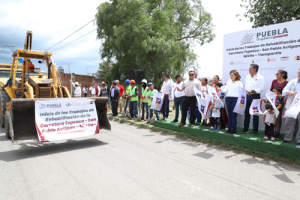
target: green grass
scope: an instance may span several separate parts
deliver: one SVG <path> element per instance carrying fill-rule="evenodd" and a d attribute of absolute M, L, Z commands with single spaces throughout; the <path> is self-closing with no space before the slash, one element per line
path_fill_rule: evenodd
<path fill-rule="evenodd" d="M 193 141 L 202 143 L 203 144 L 209 144 L 219 148 L 225 149 L 229 151 L 232 151 L 238 154 L 242 153 L 248 155 L 254 156 L 268 160 L 278 161 L 279 162 L 291 165 L 294 167 L 300 167 L 300 160 L 298 159 L 293 158 L 289 158 L 279 155 L 271 153 L 259 151 L 257 150 L 235 145 L 222 142 L 213 140 L 208 138 L 205 138 L 185 133 L 173 130 L 169 130 L 164 128 L 156 127 L 151 125 L 145 124 L 147 123 L 136 122 L 133 120 L 128 120 L 123 118 L 117 117 L 109 117 L 110 120 L 113 120 L 122 123 L 124 123 L 147 129 L 151 129 L 152 131 L 159 132 L 164 133 L 162 134 L 174 135 L 179 138 L 186 140 L 188 139 Z"/>

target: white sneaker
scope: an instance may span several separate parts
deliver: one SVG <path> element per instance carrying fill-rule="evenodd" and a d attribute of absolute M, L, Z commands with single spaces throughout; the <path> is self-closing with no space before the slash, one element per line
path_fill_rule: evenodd
<path fill-rule="evenodd" d="M 225 130 L 228 130 L 228 128 L 225 128 Z"/>
<path fill-rule="evenodd" d="M 211 126 L 210 129 L 213 129 L 214 127 L 215 126 Z"/>

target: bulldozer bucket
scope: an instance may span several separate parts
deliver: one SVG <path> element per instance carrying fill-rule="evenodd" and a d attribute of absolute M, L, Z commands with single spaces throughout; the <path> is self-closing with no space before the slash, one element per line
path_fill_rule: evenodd
<path fill-rule="evenodd" d="M 11 99 L 11 106 L 10 113 L 11 117 L 10 124 L 10 130 L 13 143 L 28 142 L 37 142 L 39 141 L 35 124 L 35 100 L 42 100 L 42 98 L 35 99 Z M 109 99 L 102 97 L 97 98 L 90 98 L 95 100 L 95 104 L 97 112 L 100 129 L 104 129 L 111 130 L 111 126 L 107 117 L 107 111 L 106 104 Z M 54 101 L 56 99 L 50 99 Z"/>

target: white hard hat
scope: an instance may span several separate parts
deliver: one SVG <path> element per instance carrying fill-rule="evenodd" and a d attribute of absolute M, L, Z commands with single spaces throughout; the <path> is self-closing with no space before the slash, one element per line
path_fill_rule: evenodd
<path fill-rule="evenodd" d="M 147 81 L 148 80 L 144 79 L 140 82 L 142 83 L 146 83 L 147 85 Z"/>
<path fill-rule="evenodd" d="M 75 85 L 79 85 L 79 83 L 77 82 L 75 82 Z"/>

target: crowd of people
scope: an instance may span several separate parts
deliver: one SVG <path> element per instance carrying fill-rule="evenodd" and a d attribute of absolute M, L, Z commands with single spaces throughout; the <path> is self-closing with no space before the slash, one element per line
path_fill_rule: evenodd
<path fill-rule="evenodd" d="M 146 121 L 155 114 L 156 120 L 168 120 L 170 110 L 169 108 L 170 96 L 174 94 L 174 101 L 175 117 L 172 123 L 180 122 L 179 127 L 184 126 L 188 120 L 191 128 L 197 125 L 216 130 L 226 129 L 226 133 L 233 134 L 237 134 L 237 119 L 240 114 L 234 112 L 242 87 L 246 90 L 247 96 L 243 129 L 240 133 L 248 133 L 251 117 L 252 116 L 253 127 L 252 134 L 257 136 L 259 125 L 259 115 L 250 115 L 249 109 L 254 99 L 263 99 L 266 104 L 264 109 L 268 110 L 264 114 L 263 121 L 265 129 L 264 139 L 279 140 L 282 123 L 282 114 L 285 109 L 289 108 L 294 95 L 300 91 L 300 68 L 298 72 L 298 78 L 294 79 L 289 82 L 287 80 L 288 76 L 286 71 L 279 69 L 275 75 L 276 79 L 270 84 L 270 91 L 277 95 L 276 108 L 279 113 L 278 117 L 275 113 L 274 109 L 268 100 L 261 95 L 265 85 L 265 81 L 263 76 L 259 74 L 259 66 L 256 64 L 251 64 L 249 68 L 249 73 L 242 82 L 241 77 L 237 70 L 232 70 L 229 72 L 230 78 L 224 85 L 220 83 L 219 76 L 215 75 L 211 84 L 209 84 L 207 78 L 202 78 L 201 81 L 197 78 L 197 72 L 190 70 L 188 74 L 189 78 L 183 82 L 180 75 L 174 76 L 175 84 L 175 92 L 171 83 L 172 81 L 170 77 L 166 72 L 163 76 L 164 81 L 160 91 L 154 89 L 154 84 L 144 79 L 141 82 L 141 88 L 140 95 L 135 80 L 125 80 L 126 88 L 125 90 L 118 80 L 114 81 L 109 86 L 108 82 L 102 82 L 100 85 L 94 82 L 90 88 L 83 88 L 85 98 L 90 90 L 91 96 L 108 97 L 112 110 L 113 116 L 117 116 L 119 112 L 121 114 L 124 106 L 125 113 L 129 111 L 131 118 L 137 118 L 138 112 L 138 99 L 140 98 L 141 102 L 140 109 L 141 119 Z M 224 106 L 220 106 L 218 101 L 212 99 L 211 104 L 206 120 L 203 120 L 202 114 L 200 114 L 194 88 L 198 89 L 204 97 L 209 94 L 208 89 L 209 86 L 215 87 L 216 91 L 225 94 Z M 290 143 L 294 137 L 300 146 L 300 131 L 297 126 L 300 124 L 300 117 L 298 113 L 298 119 L 287 117 L 285 123 L 284 139 L 281 143 Z M 157 110 L 150 109 L 155 91 L 165 94 L 161 110 L 162 118 L 160 119 Z M 189 119 L 186 118 L 189 113 Z"/>
<path fill-rule="evenodd" d="M 210 85 L 216 88 L 216 92 L 222 92 L 226 94 L 224 107 L 216 106 L 218 102 L 214 100 L 212 101 L 208 116 L 210 116 L 207 121 L 203 119 L 202 126 L 211 128 L 216 130 L 227 129 L 225 133 L 236 134 L 237 120 L 238 115 L 234 110 L 236 106 L 238 98 L 241 92 L 241 88 L 245 88 L 247 95 L 244 124 L 241 133 L 248 133 L 251 116 L 249 110 L 253 100 L 262 98 L 262 94 L 265 83 L 264 77 L 259 74 L 259 66 L 255 64 L 251 64 L 249 68 L 249 73 L 246 77 L 244 83 L 241 80 L 241 76 L 237 70 L 232 70 L 229 72 L 230 78 L 224 86 L 219 81 L 219 76 L 214 76 L 213 81 Z M 290 106 L 294 95 L 300 91 L 300 69 L 299 69 L 297 78 L 289 82 L 287 81 L 288 75 L 286 71 L 279 69 L 275 75 L 276 79 L 271 82 L 270 91 L 277 95 L 276 108 L 279 112 L 278 116 L 276 115 L 273 107 L 269 101 L 264 97 L 266 111 L 264 113 L 263 122 L 265 126 L 265 130 L 264 139 L 273 141 L 275 140 L 279 140 L 282 121 L 282 112 Z M 190 110 L 190 126 L 194 128 L 196 120 L 196 114 L 199 109 L 194 107 L 197 106 L 195 93 L 192 88 L 196 87 L 204 95 L 202 96 L 208 95 L 207 82 L 207 78 L 202 78 L 202 82 L 195 78 L 196 72 L 192 70 L 189 73 L 189 79 L 183 83 L 177 80 L 178 76 L 175 77 L 177 89 L 179 91 L 184 92 L 184 94 L 175 93 L 175 100 L 174 100 L 176 112 L 175 119 L 171 122 L 177 122 L 178 120 L 179 105 L 183 105 L 180 108 L 182 117 L 179 126 L 184 126 L 186 123 L 186 117 L 188 109 Z M 296 145 L 300 147 L 300 131 L 297 126 L 300 122 L 299 112 L 297 119 L 290 117 L 286 117 L 283 143 L 291 143 L 294 137 L 296 140 Z M 259 121 L 259 115 L 253 115 L 253 128 L 252 133 L 255 137 L 258 133 Z M 202 120 L 197 119 L 198 123 Z"/>

